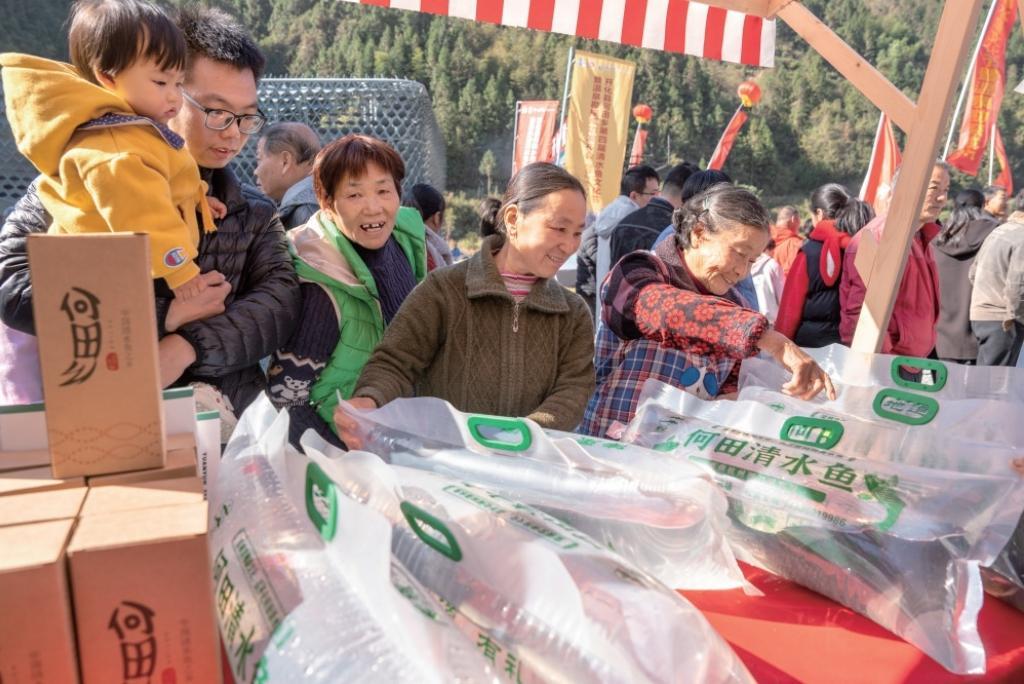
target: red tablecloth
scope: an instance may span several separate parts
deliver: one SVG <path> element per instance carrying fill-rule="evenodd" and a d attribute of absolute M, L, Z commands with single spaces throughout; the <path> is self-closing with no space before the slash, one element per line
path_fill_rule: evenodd
<path fill-rule="evenodd" d="M 711 592 L 686 591 L 681 593 L 703 612 L 710 622 L 731 645 L 759 683 L 808 682 L 886 684 L 894 682 L 917 682 L 931 684 L 946 682 L 1024 682 L 1024 615 L 996 599 L 987 596 L 979 617 L 979 628 L 988 658 L 987 674 L 967 677 L 953 675 L 909 644 L 862 616 L 818 594 L 770 574 L 740 563 L 747 578 L 764 593 L 765 597 L 749 597 L 739 590 Z"/>

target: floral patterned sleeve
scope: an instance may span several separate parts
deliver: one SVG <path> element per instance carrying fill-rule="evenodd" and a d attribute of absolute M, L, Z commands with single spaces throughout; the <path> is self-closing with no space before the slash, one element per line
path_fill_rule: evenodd
<path fill-rule="evenodd" d="M 641 290 L 636 301 L 635 310 L 637 326 L 646 338 L 655 340 L 670 347 L 707 356 L 743 359 L 757 354 L 757 343 L 769 326 L 767 319 L 759 313 L 745 309 L 723 299 L 682 290 L 667 284 L 651 284 Z"/>
<path fill-rule="evenodd" d="M 757 343 L 769 327 L 768 320 L 761 314 L 741 307 L 727 300 L 682 289 L 672 284 L 667 267 L 655 254 L 634 252 L 621 260 L 611 273 L 602 292 L 602 319 L 619 338 L 624 340 L 646 338 L 676 349 L 709 357 L 744 359 L 757 353 Z"/>

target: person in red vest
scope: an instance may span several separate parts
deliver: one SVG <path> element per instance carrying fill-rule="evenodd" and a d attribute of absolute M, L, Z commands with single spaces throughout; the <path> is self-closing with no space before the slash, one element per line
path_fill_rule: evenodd
<path fill-rule="evenodd" d="M 840 342 L 840 301 L 839 288 L 844 253 L 853 236 L 874 215 L 869 205 L 852 197 L 844 186 L 834 183 L 818 187 L 811 196 L 813 227 L 807 240 L 800 249 L 786 280 L 775 325 L 778 331 L 802 347 L 820 347 Z"/>
<path fill-rule="evenodd" d="M 918 228 L 912 240 L 905 270 L 898 288 L 892 314 L 885 330 L 882 352 L 917 357 L 927 357 L 935 347 L 937 335 L 936 326 L 939 315 L 939 282 L 936 262 L 928 244 L 942 230 L 936 221 L 946 202 L 950 181 L 949 166 L 944 162 L 936 160 L 919 214 Z M 866 293 L 866 286 L 855 264 L 858 247 L 864 233 L 869 231 L 879 244 L 884 233 L 887 215 L 879 215 L 851 240 L 846 251 L 840 288 L 841 312 L 840 334 L 844 344 L 851 343 Z"/>
<path fill-rule="evenodd" d="M 788 276 L 804 241 L 799 231 L 800 227 L 800 219 L 799 212 L 794 206 L 784 206 L 779 210 L 771 232 L 773 241 L 775 245 L 771 255 L 781 267 L 784 276 Z"/>

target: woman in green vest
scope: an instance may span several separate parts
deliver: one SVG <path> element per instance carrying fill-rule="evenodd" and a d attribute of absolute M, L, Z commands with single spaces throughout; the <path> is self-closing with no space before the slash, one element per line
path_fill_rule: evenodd
<path fill-rule="evenodd" d="M 498 213 L 497 234 L 486 238 L 474 257 L 433 273 L 408 297 L 358 379 L 351 404 L 358 408 L 376 408 L 398 397 L 431 396 L 445 399 L 463 412 L 530 418 L 544 427 L 571 431 L 580 422 L 587 401 L 595 386 L 592 318 L 583 299 L 558 284 L 554 278 L 561 265 L 578 249 L 586 215 L 586 197 L 580 182 L 562 168 L 538 162 L 525 167 L 511 180 Z M 354 422 L 339 411 L 334 412 L 340 435 L 352 447 L 358 447 Z"/>
<path fill-rule="evenodd" d="M 369 136 L 350 134 L 325 146 L 315 159 L 312 174 L 320 210 L 304 225 L 287 232 L 295 265 L 301 280 L 302 310 L 293 338 L 274 355 L 268 374 L 268 392 L 275 405 L 290 412 L 290 440 L 295 445 L 309 427 L 337 446 L 342 444 L 336 435 L 332 415 L 339 395 L 350 398 L 359 374 L 405 298 L 424 277 L 427 269 L 424 224 L 416 209 L 400 208 L 400 186 L 406 170 L 402 159 L 390 145 Z"/>

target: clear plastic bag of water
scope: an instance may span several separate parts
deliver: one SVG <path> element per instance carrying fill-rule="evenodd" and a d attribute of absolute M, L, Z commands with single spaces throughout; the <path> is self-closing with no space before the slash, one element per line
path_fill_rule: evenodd
<path fill-rule="evenodd" d="M 291 496 L 281 468 L 289 454 L 305 460 L 287 445 L 288 414 L 278 414 L 263 396 L 244 413 L 220 465 L 220 474 L 211 493 L 210 546 L 221 633 L 236 682 L 328 682 L 351 681 L 394 682 L 497 682 L 496 670 L 454 624 L 445 609 L 391 554 L 391 524 L 377 511 L 342 497 L 328 503 L 318 492 L 315 479 L 310 479 L 308 498 Z M 328 531 L 321 523 L 326 514 L 336 523 Z"/>
<path fill-rule="evenodd" d="M 375 455 L 364 452 L 338 452 L 309 430 L 301 440 L 305 452 L 332 483 L 330 490 L 380 512 L 392 523 L 392 554 L 410 574 L 475 629 L 496 662 L 508 667 L 507 655 L 514 655 L 519 681 L 582 682 L 752 682 L 744 666 L 698 610 L 674 592 L 574 528 L 526 504 L 478 486 L 421 470 L 389 465 Z"/>
<path fill-rule="evenodd" d="M 1012 536 L 1024 507 L 1024 489 L 1019 478 L 950 472 L 835 453 L 832 449 L 842 438 L 842 422 L 804 417 L 772 439 L 744 422 L 749 407 L 729 401 L 707 402 L 678 391 L 656 391 L 652 386 L 623 439 L 650 447 L 678 460 L 699 463 L 713 471 L 730 499 L 731 540 L 739 557 L 825 595 L 861 613 L 907 640 L 950 670 L 959 674 L 984 672 L 985 658 L 975 621 L 983 599 L 980 566 L 991 565 Z"/>
<path fill-rule="evenodd" d="M 543 510 L 585 532 L 673 588 L 695 590 L 743 588 L 751 593 L 758 593 L 744 578 L 724 535 L 727 503 L 723 494 L 700 467 L 679 467 L 668 477 L 657 454 L 621 443 L 542 429 L 530 420 L 464 414 L 438 398 L 398 399 L 375 411 L 357 411 L 344 402 L 339 404 L 358 424 L 364 447 L 393 464 L 427 470 L 501 491 Z"/>

